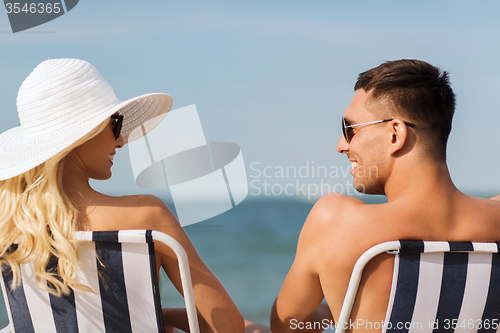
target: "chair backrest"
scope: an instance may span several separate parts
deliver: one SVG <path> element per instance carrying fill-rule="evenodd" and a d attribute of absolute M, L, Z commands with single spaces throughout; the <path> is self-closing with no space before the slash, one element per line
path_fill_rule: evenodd
<path fill-rule="evenodd" d="M 342 333 L 349 325 L 349 316 L 361 277 L 362 269 L 370 259 L 383 252 L 395 253 L 395 259 L 392 285 L 386 317 L 381 328 L 382 332 L 500 332 L 500 264 L 499 243 L 408 241 L 396 241 L 379 244 L 364 253 L 356 263 L 337 325 L 337 333 Z"/>
<path fill-rule="evenodd" d="M 78 332 L 164 332 L 164 326 L 161 307 L 154 249 L 154 241 L 160 241 L 171 247 L 178 257 L 181 277 L 191 332 L 199 332 L 187 257 L 181 245 L 170 236 L 156 231 L 144 230 L 123 230 L 119 231 L 77 232 L 76 238 L 82 241 L 79 246 L 79 264 L 78 281 L 93 289 L 95 293 L 86 291 L 74 290 L 68 295 L 57 297 L 37 287 L 32 263 L 21 265 L 22 284 L 15 289 L 11 289 L 12 275 L 8 266 L 2 267 L 2 288 L 11 325 L 14 331 L 21 332 L 65 333 Z"/>

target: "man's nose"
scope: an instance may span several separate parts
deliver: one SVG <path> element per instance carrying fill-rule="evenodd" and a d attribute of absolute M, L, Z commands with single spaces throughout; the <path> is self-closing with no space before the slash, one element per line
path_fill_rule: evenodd
<path fill-rule="evenodd" d="M 348 144 L 343 136 L 341 136 L 337 146 L 337 151 L 340 153 L 346 153 L 348 152 L 349 144 Z"/>

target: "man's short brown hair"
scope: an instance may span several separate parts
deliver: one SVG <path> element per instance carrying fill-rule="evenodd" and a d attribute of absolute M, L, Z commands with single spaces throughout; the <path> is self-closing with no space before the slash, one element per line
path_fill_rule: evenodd
<path fill-rule="evenodd" d="M 452 120 L 455 108 L 455 96 L 449 82 L 448 73 L 423 61 L 403 59 L 384 63 L 360 74 L 354 87 L 355 91 L 362 89 L 368 92 L 372 91 L 373 99 L 386 99 L 393 105 L 395 114 L 405 118 L 403 120 L 416 124 L 415 130 L 418 138 L 420 138 L 425 150 L 434 158 L 446 159 L 446 145 L 452 126 Z"/>

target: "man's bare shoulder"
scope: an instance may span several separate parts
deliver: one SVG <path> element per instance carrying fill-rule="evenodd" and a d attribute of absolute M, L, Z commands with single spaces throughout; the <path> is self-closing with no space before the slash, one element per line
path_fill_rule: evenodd
<path fill-rule="evenodd" d="M 312 224 L 318 227 L 329 229 L 350 228 L 356 226 L 362 226 L 365 224 L 372 224 L 374 216 L 384 210 L 385 204 L 368 204 L 357 198 L 338 194 L 328 194 L 318 200 L 312 209 L 306 221 L 306 225 Z"/>
<path fill-rule="evenodd" d="M 463 223 L 473 225 L 463 234 L 471 234 L 471 240 L 486 240 L 490 237 L 495 241 L 500 240 L 500 196 L 497 196 L 490 199 L 480 198 L 465 195 L 458 203 L 460 207 L 460 211 L 463 217 Z"/>
<path fill-rule="evenodd" d="M 468 198 L 474 203 L 478 205 L 479 206 L 478 208 L 484 207 L 494 209 L 492 210 L 500 209 L 500 194 L 489 199 L 476 197 L 469 196 L 465 196 Z"/>
<path fill-rule="evenodd" d="M 375 205 L 367 204 L 359 199 L 343 195 L 331 194 L 322 197 L 313 207 L 302 229 L 299 241 L 299 249 L 310 252 L 314 252 L 318 255 L 321 253 L 329 252 L 338 254 L 338 260 L 342 259 L 350 262 L 361 253 L 372 245 L 371 239 L 375 244 L 379 239 L 378 234 L 382 234 L 384 229 L 380 227 L 378 215 L 383 213 L 385 204 Z M 355 254 L 352 258 L 348 253 Z M 314 257 L 313 253 L 309 256 Z"/>
<path fill-rule="evenodd" d="M 314 214 L 315 219 L 320 220 L 329 220 L 333 217 L 338 217 L 340 214 L 354 210 L 356 210 L 368 204 L 359 199 L 345 195 L 332 193 L 325 195 L 318 200 L 311 211 L 311 214 Z"/>

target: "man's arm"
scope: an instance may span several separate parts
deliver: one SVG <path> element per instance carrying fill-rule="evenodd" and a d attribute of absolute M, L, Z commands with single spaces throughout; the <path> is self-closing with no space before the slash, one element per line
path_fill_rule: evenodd
<path fill-rule="evenodd" d="M 318 308 L 323 298 L 321 287 L 318 276 L 312 272 L 306 265 L 301 264 L 302 260 L 296 259 L 286 278 L 279 295 L 274 304 L 271 315 L 271 329 L 274 333 L 297 332 L 322 332 L 324 329 L 314 330 L 307 330 L 305 326 L 307 322 L 320 321 L 324 318 L 319 318 L 324 313 L 319 313 L 322 307 Z"/>
<path fill-rule="evenodd" d="M 500 201 L 500 194 L 491 198 L 493 200 Z"/>
<path fill-rule="evenodd" d="M 332 225 L 331 214 L 325 214 L 325 204 L 331 213 L 332 198 L 326 198 L 319 201 L 308 216 L 300 235 L 295 260 L 285 280 L 279 295 L 274 304 L 271 315 L 271 329 L 273 333 L 298 332 L 307 332 L 314 333 L 323 331 L 325 327 L 324 323 L 332 324 L 333 320 L 330 310 L 325 303 L 321 303 L 324 297 L 320 276 L 321 267 L 324 266 L 325 250 L 331 243 L 326 243 L 323 236 L 325 231 L 325 223 Z M 317 322 L 316 326 L 312 324 L 307 325 L 308 322 Z"/>

